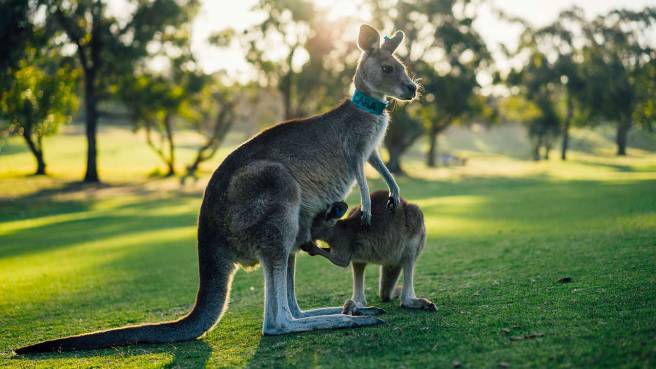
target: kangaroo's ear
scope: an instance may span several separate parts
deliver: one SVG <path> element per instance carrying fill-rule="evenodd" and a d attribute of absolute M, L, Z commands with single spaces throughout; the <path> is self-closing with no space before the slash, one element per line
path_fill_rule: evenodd
<path fill-rule="evenodd" d="M 373 27 L 367 24 L 362 24 L 360 28 L 358 39 L 358 47 L 364 52 L 370 53 L 380 48 L 380 36 L 378 31 Z"/>
<path fill-rule="evenodd" d="M 390 38 L 386 36 L 385 35 L 385 39 L 381 48 L 387 50 L 391 53 L 395 53 L 394 52 L 402 42 L 405 36 L 403 32 L 401 31 L 397 31 L 394 36 Z"/>
<path fill-rule="evenodd" d="M 326 213 L 326 220 L 339 219 L 345 214 L 348 208 L 348 205 L 344 202 L 336 202 L 331 205 Z"/>

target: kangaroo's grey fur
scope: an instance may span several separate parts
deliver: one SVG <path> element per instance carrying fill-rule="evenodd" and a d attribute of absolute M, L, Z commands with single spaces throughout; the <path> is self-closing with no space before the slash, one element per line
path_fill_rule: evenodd
<path fill-rule="evenodd" d="M 387 301 L 394 297 L 395 285 L 402 269 L 404 273 L 404 283 L 400 294 L 401 306 L 406 308 L 430 310 L 436 310 L 436 306 L 429 300 L 416 297 L 413 284 L 414 268 L 418 257 L 425 244 L 425 227 L 422 211 L 415 205 L 403 200 L 393 213 L 386 209 L 387 193 L 383 191 L 376 191 L 371 196 L 373 220 L 371 228 L 361 228 L 359 222 L 361 210 L 357 209 L 351 212 L 347 218 L 337 221 L 329 216 L 318 215 L 314 220 L 311 233 L 313 238 L 325 241 L 330 247 L 329 251 L 322 249 L 312 243 L 305 244 L 301 247 L 310 254 L 324 256 L 336 265 L 347 266 L 352 260 L 353 280 L 353 288 L 352 303 L 347 301 L 344 312 L 367 315 L 377 313 L 376 309 L 368 308 L 364 290 L 364 271 L 367 263 L 381 264 L 379 290 L 379 295 L 382 301 Z M 331 213 L 332 208 L 328 208 L 327 214 Z M 344 206 L 339 202 L 333 205 Z"/>
<path fill-rule="evenodd" d="M 306 119 L 287 122 L 267 129 L 235 149 L 222 163 L 212 176 L 205 191 L 198 222 L 198 248 L 200 283 L 195 305 L 190 313 L 177 321 L 132 326 L 48 341 L 15 350 L 17 354 L 36 352 L 98 348 L 137 343 L 159 343 L 191 340 L 210 330 L 220 318 L 228 303 L 231 280 L 237 264 L 250 265 L 260 262 L 264 273 L 265 294 L 263 334 L 281 334 L 321 329 L 353 327 L 382 323 L 374 317 L 357 317 L 339 314 L 325 315 L 335 312 L 334 308 L 302 311 L 297 304 L 294 291 L 294 275 L 295 255 L 300 245 L 310 240 L 310 228 L 313 217 L 332 203 L 344 198 L 357 180 L 362 198 L 362 221 L 367 224 L 371 220 L 370 199 L 363 167 L 367 159 L 384 176 L 390 189 L 392 206 L 400 202 L 400 191 L 393 178 L 385 168 L 376 150 L 387 128 L 388 116 L 369 114 L 348 100 L 329 112 Z M 403 66 L 392 54 L 403 38 L 401 31 L 381 45 L 379 34 L 372 26 L 362 25 L 357 43 L 363 52 L 354 79 L 355 86 L 366 94 L 382 99 L 388 96 L 406 100 L 414 99 L 416 87 Z"/>

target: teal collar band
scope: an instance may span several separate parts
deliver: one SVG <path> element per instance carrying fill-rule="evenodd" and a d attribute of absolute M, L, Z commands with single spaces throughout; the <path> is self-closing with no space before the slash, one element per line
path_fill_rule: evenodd
<path fill-rule="evenodd" d="M 370 113 L 378 115 L 382 115 L 384 111 L 388 104 L 388 102 L 379 100 L 365 94 L 356 88 L 351 100 L 358 108 L 359 108 Z"/>

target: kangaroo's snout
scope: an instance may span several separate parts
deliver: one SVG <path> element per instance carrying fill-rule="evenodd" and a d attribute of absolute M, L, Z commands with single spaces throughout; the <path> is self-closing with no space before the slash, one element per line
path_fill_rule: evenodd
<path fill-rule="evenodd" d="M 404 85 L 404 92 L 403 99 L 407 100 L 411 100 L 412 99 L 416 96 L 417 88 L 417 86 L 413 83 L 408 84 Z"/>

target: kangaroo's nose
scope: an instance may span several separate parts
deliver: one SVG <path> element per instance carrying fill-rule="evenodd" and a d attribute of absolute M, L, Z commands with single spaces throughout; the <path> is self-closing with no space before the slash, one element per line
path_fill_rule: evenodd
<path fill-rule="evenodd" d="M 406 84 L 405 87 L 408 92 L 414 96 L 415 95 L 417 90 L 417 86 L 414 84 Z"/>

